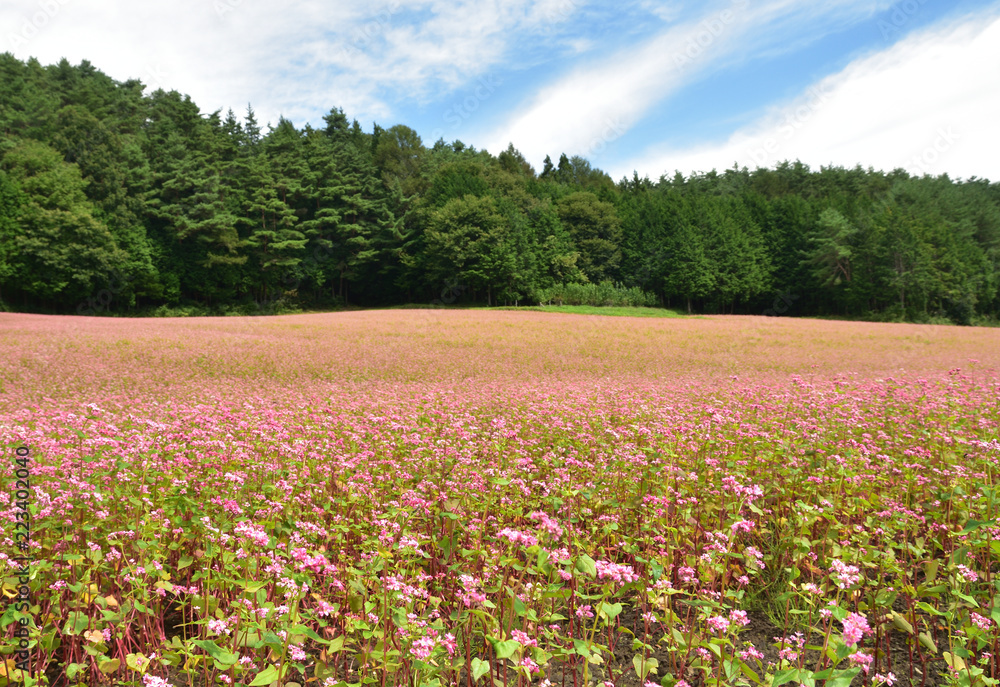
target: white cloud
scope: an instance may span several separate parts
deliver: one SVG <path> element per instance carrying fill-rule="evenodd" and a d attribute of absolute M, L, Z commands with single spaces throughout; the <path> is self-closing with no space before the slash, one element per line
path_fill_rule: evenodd
<path fill-rule="evenodd" d="M 18 58 L 36 57 L 45 65 L 65 57 L 75 64 L 85 59 L 116 79 L 139 78 L 153 89 L 161 87 L 187 93 L 206 111 L 231 107 L 241 111 L 251 101 L 261 121 L 275 123 L 280 113 L 299 123 L 316 118 L 335 105 L 364 121 L 393 116 L 393 100 L 439 95 L 481 75 L 504 58 L 514 42 L 567 21 L 582 7 L 584 0 L 380 0 L 372 5 L 305 0 L 290 5 L 258 0 L 8 0 L 0 4 L 0 51 L 9 50 Z"/>
<path fill-rule="evenodd" d="M 508 121 L 486 136 L 486 148 L 496 153 L 512 141 L 529 160 L 537 164 L 544 155 L 563 152 L 588 156 L 598 153 L 640 120 L 652 107 L 707 70 L 722 68 L 731 61 L 766 50 L 775 50 L 804 35 L 814 38 L 847 24 L 868 17 L 889 4 L 883 0 L 845 0 L 817 3 L 807 0 L 772 0 L 751 5 L 750 0 L 732 0 L 713 4 L 699 19 L 672 26 L 641 45 L 632 47 L 578 69 L 538 93 Z"/>
<path fill-rule="evenodd" d="M 751 168 L 798 159 L 814 167 L 831 164 L 848 167 L 859 165 L 885 170 L 904 168 L 912 173 L 1000 179 L 997 123 L 1000 117 L 1000 19 L 996 13 L 969 17 L 910 36 L 884 51 L 855 61 L 841 72 L 814 85 L 796 101 L 777 107 L 756 123 L 734 133 L 726 142 L 681 149 L 654 151 L 613 167 L 613 178 L 631 175 L 633 170 L 653 178 L 668 174 L 731 168 L 734 161 Z"/>
<path fill-rule="evenodd" d="M 279 103 L 272 93 L 291 90 L 293 95 L 303 87 L 281 78 L 291 62 L 303 55 L 295 36 L 306 40 L 320 32 L 323 26 L 341 26 L 353 17 L 349 10 L 316 2 L 299 3 L 293 16 L 282 6 L 257 0 L 147 0 L 139 3 L 114 0 L 16 0 L 0 5 L 0 27 L 16 27 L 10 31 L 0 31 L 0 49 L 10 49 L 18 58 L 36 57 L 44 64 L 54 63 L 64 57 L 74 64 L 86 59 L 116 79 L 139 78 L 152 90 L 162 87 L 188 94 L 206 111 L 231 106 L 241 111 L 251 100 L 264 120 L 276 121 L 278 113 L 296 109 L 295 99 Z M 24 40 L 23 24 L 45 6 L 57 7 L 49 21 Z M 315 102 L 329 101 L 324 93 Z"/>

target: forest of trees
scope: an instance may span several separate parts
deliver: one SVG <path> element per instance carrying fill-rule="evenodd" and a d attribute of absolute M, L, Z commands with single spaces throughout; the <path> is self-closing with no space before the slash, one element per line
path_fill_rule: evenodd
<path fill-rule="evenodd" d="M 561 286 L 612 283 L 646 292 L 662 306 L 696 312 L 768 313 L 970 323 L 994 322 L 1000 314 L 1000 184 L 978 179 L 964 180 L 835 167 L 814 171 L 795 161 L 774 168 L 615 181 L 582 158 L 562 155 L 537 172 L 513 146 L 495 156 L 457 141 L 425 145 L 409 126 L 363 128 L 334 107 L 319 128 L 298 128 L 286 119 L 264 128 L 252 112 L 203 115 L 191 99 L 174 91 L 146 93 L 140 80 L 117 82 L 87 63 L 46 66 L 4 54 L 0 56 L 0 309 L 57 313 L 270 312 L 292 309 L 420 303 L 530 304 Z"/>

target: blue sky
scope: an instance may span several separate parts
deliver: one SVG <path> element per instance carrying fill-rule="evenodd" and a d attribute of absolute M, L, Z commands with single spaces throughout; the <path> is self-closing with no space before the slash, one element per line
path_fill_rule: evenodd
<path fill-rule="evenodd" d="M 386 0 L 369 5 L 312 1 L 287 5 L 259 0 L 9 0 L 0 7 L 0 50 L 53 63 L 66 56 L 73 64 L 85 59 L 117 79 L 138 78 L 148 85 L 187 92 L 206 111 L 232 108 L 241 114 L 251 102 L 261 121 L 275 123 L 281 114 L 299 125 L 319 125 L 331 107 L 341 107 L 369 131 L 374 121 L 385 127 L 400 123 L 413 127 L 429 146 L 440 137 L 498 153 L 511 142 L 539 169 L 545 155 L 582 155 L 617 179 L 633 173 L 651 177 L 741 166 L 771 166 L 785 159 L 799 159 L 814 168 L 831 164 L 1000 180 L 1000 3 L 996 0 L 709 0 L 699 3 L 679 0 L 524 0 L 490 1 Z"/>

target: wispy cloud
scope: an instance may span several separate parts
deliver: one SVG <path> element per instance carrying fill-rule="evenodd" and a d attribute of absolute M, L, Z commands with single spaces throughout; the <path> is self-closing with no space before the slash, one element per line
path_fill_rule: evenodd
<path fill-rule="evenodd" d="M 590 154 L 609 143 L 607 130 L 623 132 L 635 125 L 651 108 L 706 72 L 730 65 L 733 61 L 749 59 L 765 51 L 775 51 L 806 35 L 810 41 L 850 23 L 868 19 L 889 3 L 869 0 L 847 0 L 819 3 L 796 0 L 775 0 L 756 4 L 745 0 L 709 4 L 702 16 L 672 25 L 639 46 L 628 48 L 579 68 L 539 92 L 509 120 L 486 136 L 488 150 L 500 150 L 513 141 L 528 159 L 538 163 L 546 153 Z"/>
<path fill-rule="evenodd" d="M 254 106 L 260 121 L 276 123 L 279 115 L 314 125 L 333 106 L 366 123 L 409 124 L 431 141 L 441 136 L 498 152 L 512 142 L 537 166 L 546 154 L 583 154 L 616 176 L 730 167 L 734 161 L 751 166 L 798 158 L 813 164 L 900 166 L 919 171 L 1000 176 L 999 163 L 987 153 L 998 113 L 998 0 L 960 0 L 967 7 L 985 7 L 976 18 L 933 28 L 950 9 L 926 0 L 583 0 L 376 0 L 371 4 L 302 0 L 291 5 L 255 0 L 6 0 L 0 4 L 0 50 L 51 65 L 64 56 L 75 64 L 86 59 L 116 79 L 140 78 L 150 87 L 186 92 L 206 111 Z M 746 72 L 751 103 L 727 97 L 719 83 Z M 659 111 L 684 109 L 680 124 L 654 122 Z M 729 127 L 712 142 L 699 137 L 708 122 Z M 792 102 L 772 104 L 809 81 L 817 82 Z M 882 51 L 850 62 L 856 51 L 874 48 Z M 767 63 L 768 73 L 751 74 L 756 65 Z M 665 140 L 701 141 L 666 147 Z M 919 25 L 932 28 L 905 37 Z M 818 79 L 847 64 L 838 75 Z"/>
<path fill-rule="evenodd" d="M 984 150 L 995 150 L 1000 139 L 995 126 L 1000 117 L 1000 62 L 1000 13 L 968 17 L 915 34 L 881 52 L 859 59 L 840 72 L 813 85 L 795 101 L 775 107 L 757 122 L 733 134 L 724 142 L 680 149 L 656 149 L 610 168 L 615 177 L 630 176 L 634 170 L 654 178 L 667 174 L 730 168 L 735 163 L 752 168 L 798 159 L 813 166 L 834 164 L 849 167 L 861 164 L 885 170 L 904 168 L 915 174 L 941 174 L 965 177 L 976 176 L 1000 179 L 1000 161 L 994 153 L 984 154 Z"/>
<path fill-rule="evenodd" d="M 364 119 L 406 116 L 395 110 L 395 102 L 436 98 L 489 71 L 492 66 L 507 58 L 517 43 L 542 34 L 561 43 L 563 36 L 552 30 L 569 21 L 585 4 L 584 0 L 505 0 L 501 1 L 389 0 L 374 4 L 335 3 L 307 0 L 290 6 L 255 0 L 148 0 L 139 3 L 122 0 L 6 0 L 0 8 L 0 51 L 9 50 L 22 59 L 37 57 L 44 63 L 53 63 L 64 57 L 75 63 L 87 59 L 116 78 L 140 78 L 152 88 L 173 88 L 190 95 L 207 111 L 252 102 L 262 120 L 276 121 L 279 113 L 298 121 L 313 120 L 334 105 Z M 47 4 L 59 9 L 33 27 L 32 19 Z"/>

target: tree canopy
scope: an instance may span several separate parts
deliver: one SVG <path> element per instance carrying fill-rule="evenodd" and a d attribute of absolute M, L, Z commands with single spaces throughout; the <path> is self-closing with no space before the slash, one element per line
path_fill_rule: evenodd
<path fill-rule="evenodd" d="M 402 124 L 366 130 L 334 106 L 318 128 L 283 120 L 263 126 L 249 105 L 243 115 L 202 112 L 190 98 L 174 91 L 147 91 L 137 79 L 118 83 L 88 63 L 45 66 L 0 56 L 0 308 L 65 313 L 90 312 L 147 313 L 161 307 L 254 310 L 266 305 L 323 307 L 439 301 L 497 304 L 536 303 L 558 286 L 617 284 L 669 307 L 701 312 L 772 313 L 777 299 L 788 314 L 979 323 L 1000 318 L 1000 184 L 868 169 L 820 168 L 789 161 L 772 168 L 614 180 L 581 157 L 554 150 L 538 173 L 512 143 L 496 156 L 458 141 L 426 145 L 415 130 Z"/>

